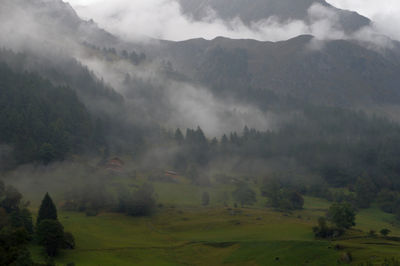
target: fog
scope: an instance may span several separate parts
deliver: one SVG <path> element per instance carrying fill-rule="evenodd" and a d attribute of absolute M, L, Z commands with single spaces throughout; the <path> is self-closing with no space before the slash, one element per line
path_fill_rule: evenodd
<path fill-rule="evenodd" d="M 293 20 L 283 21 L 277 16 L 270 17 L 254 22 L 248 27 L 238 18 L 228 21 L 224 21 L 217 16 L 216 12 L 210 9 L 207 16 L 199 21 L 183 14 L 179 4 L 173 0 L 154 0 L 144 1 L 136 0 L 132 1 L 124 0 L 110 1 L 98 0 L 89 2 L 69 1 L 76 9 L 81 17 L 86 19 L 93 18 L 99 25 L 123 38 L 133 41 L 141 39 L 145 36 L 158 39 L 164 39 L 177 41 L 201 37 L 208 39 L 212 39 L 218 36 L 240 39 L 254 39 L 262 41 L 275 41 L 286 40 L 304 34 L 310 34 L 319 39 L 333 39 L 354 38 L 358 35 L 347 36 L 338 23 L 338 17 L 333 9 L 317 4 L 312 5 L 308 11 L 308 22 L 301 20 Z"/>
<path fill-rule="evenodd" d="M 232 99 L 220 99 L 214 96 L 207 87 L 187 81 L 179 81 L 165 76 L 160 69 L 162 64 L 157 60 L 136 66 L 126 60 L 119 59 L 107 60 L 98 56 L 89 56 L 86 48 L 82 47 L 82 33 L 73 31 L 76 27 L 76 21 L 71 20 L 74 11 L 67 9 L 69 15 L 56 20 L 47 14 L 45 8 L 35 9 L 21 1 L 14 1 L 4 5 L 0 12 L 0 45 L 15 51 L 30 51 L 55 61 L 59 60 L 60 56 L 73 57 L 94 72 L 98 78 L 126 97 L 127 113 L 133 123 L 148 121 L 157 123 L 168 128 L 195 128 L 200 125 L 208 136 L 218 136 L 228 132 L 242 130 L 245 125 L 261 130 L 274 129 L 277 118 L 275 114 L 262 112 L 256 107 L 240 103 Z M 312 5 L 308 10 L 308 22 L 297 20 L 282 21 L 279 17 L 270 17 L 247 26 L 237 18 L 230 21 L 222 21 L 212 9 L 203 20 L 197 21 L 182 14 L 179 4 L 175 1 L 169 0 L 128 1 L 124 0 L 110 1 L 97 0 L 99 1 L 70 1 L 84 19 L 93 19 L 106 29 L 129 41 L 142 40 L 146 37 L 174 40 L 183 40 L 191 38 L 203 37 L 210 39 L 220 36 L 274 41 L 283 40 L 303 34 L 313 34 L 317 39 L 309 45 L 313 49 L 322 49 L 324 40 L 349 39 L 356 39 L 376 44 L 380 47 L 390 47 L 391 43 L 387 38 L 380 36 L 374 28 L 366 27 L 348 36 L 338 24 L 338 16 L 334 10 L 318 4 Z M 96 102 L 97 109 L 111 109 L 107 105 Z M 124 85 L 126 75 L 130 75 L 133 81 Z M 146 89 L 141 88 L 141 83 L 145 83 Z"/>
<path fill-rule="evenodd" d="M 246 180 L 255 184 L 258 177 L 271 175 L 277 172 L 293 174 L 293 179 L 305 176 L 323 178 L 334 169 L 330 182 L 339 186 L 354 184 L 356 180 L 347 182 L 347 178 L 357 178 L 379 154 L 372 151 L 370 158 L 360 159 L 358 154 L 364 154 L 364 143 L 371 143 L 372 148 L 383 146 L 377 136 L 384 134 L 399 136 L 387 145 L 384 159 L 392 158 L 391 143 L 397 144 L 400 137 L 400 130 L 385 121 L 371 120 L 350 110 L 346 112 L 302 100 L 315 92 L 305 90 L 305 97 L 296 98 L 283 90 L 287 76 L 295 76 L 289 83 L 298 83 L 306 89 L 322 84 L 321 92 L 328 87 L 323 80 L 301 74 L 305 68 L 316 77 L 324 71 L 338 73 L 330 80 L 340 85 L 343 80 L 351 80 L 344 87 L 358 99 L 364 90 L 351 90 L 347 85 L 353 85 L 353 78 L 345 76 L 348 68 L 354 69 L 354 85 L 365 85 L 359 81 L 370 74 L 372 78 L 365 83 L 375 84 L 392 75 L 372 74 L 381 68 L 385 71 L 394 65 L 392 72 L 399 73 L 400 66 L 377 53 L 370 55 L 366 49 L 347 62 L 330 60 L 329 56 L 345 58 L 360 47 L 353 44 L 336 47 L 351 47 L 341 53 L 330 53 L 327 58 L 320 50 L 311 60 L 304 55 L 324 48 L 324 44 L 331 40 L 359 40 L 373 49 L 392 48 L 392 41 L 380 33 L 386 33 L 393 37 L 397 30 L 384 24 L 398 21 L 389 10 L 373 13 L 373 8 L 362 11 L 377 20 L 375 24 L 350 33 L 340 26 L 339 17 L 334 9 L 318 4 L 309 6 L 306 20 L 286 20 L 273 16 L 247 25 L 238 18 L 227 21 L 220 19 L 214 10 L 209 10 L 208 15 L 199 21 L 183 14 L 178 3 L 172 0 L 116 0 L 70 1 L 84 19 L 94 19 L 99 25 L 120 38 L 115 46 L 88 38 L 91 43 L 87 43 L 86 34 L 102 32 L 94 22 L 80 21 L 66 5 L 61 17 L 52 13 L 52 7 L 32 7 L 23 0 L 9 0 L 0 11 L 0 49 L 6 48 L 16 52 L 26 52 L 16 59 L 24 60 L 32 54 L 38 62 L 27 60 L 20 71 L 39 71 L 43 64 L 58 74 L 73 70 L 62 78 L 66 86 L 75 82 L 67 78 L 90 79 L 92 74 L 97 78 L 90 82 L 115 90 L 123 100 L 109 105 L 106 97 L 80 98 L 92 115 L 91 119 L 105 118 L 92 129 L 105 132 L 90 151 L 78 151 L 74 154 L 66 153 L 65 162 L 35 162 L 39 157 L 22 166 L 13 161 L 14 147 L 0 144 L 0 169 L 14 169 L 4 175 L 5 179 L 37 202 L 46 191 L 53 191 L 60 201 L 65 200 L 64 194 L 78 186 L 86 187 L 83 191 L 99 192 L 92 185 L 122 186 L 127 184 L 136 185 L 136 171 L 145 179 L 153 182 L 166 177 L 165 170 L 171 169 L 190 179 L 191 184 L 211 187 L 211 177 L 216 173 L 254 178 Z M 292 50 L 298 50 L 297 45 L 283 45 L 282 55 L 289 54 L 287 62 L 279 62 L 285 57 L 251 50 L 262 44 L 248 41 L 252 57 L 240 56 L 238 60 L 227 60 L 242 52 L 227 45 L 224 49 L 234 51 L 213 62 L 205 55 L 215 47 L 200 47 L 204 40 L 196 40 L 178 51 L 182 57 L 194 51 L 199 53 L 188 60 L 195 61 L 187 72 L 178 74 L 172 63 L 186 65 L 178 60 L 171 63 L 174 52 L 166 51 L 172 43 L 159 41 L 147 42 L 155 38 L 177 41 L 201 37 L 208 39 L 222 36 L 239 39 L 247 38 L 263 41 L 282 41 L 302 34 L 309 34 L 315 36 L 306 53 L 294 53 L 292 62 Z M 290 73 L 286 76 L 274 75 L 257 89 L 252 82 L 254 54 L 272 62 L 270 69 Z M 191 71 L 201 71 L 201 59 L 210 61 L 210 72 L 219 74 L 206 87 L 208 75 L 188 77 Z M 150 56 L 138 62 L 124 55 L 148 45 Z M 107 169 L 107 161 L 117 155 L 127 161 L 120 170 Z M 176 129 L 196 129 L 179 138 L 174 133 Z M 377 160 L 369 172 L 376 174 L 383 169 Z M 269 65 L 260 63 L 256 66 L 264 77 Z M 214 180 L 215 184 L 236 185 L 228 175 L 228 181 Z M 325 98 L 335 98 L 333 83 Z M 129 182 L 120 185 L 113 177 L 122 177 Z M 77 72 L 87 70 L 76 62 L 88 68 L 92 73 L 81 75 Z M 92 95 L 101 94 L 99 87 L 94 86 Z M 82 25 L 93 25 L 80 32 Z M 230 64 L 238 65 L 237 69 L 229 69 Z M 54 0 L 37 0 L 44 4 Z M 293 63 L 294 69 L 285 67 Z M 210 140 L 216 136 L 220 142 Z M 276 47 L 281 44 L 265 44 Z M 392 95 L 389 89 L 383 92 Z"/>
<path fill-rule="evenodd" d="M 195 128 L 199 125 L 209 137 L 219 137 L 228 132 L 239 131 L 246 126 L 260 130 L 275 129 L 275 115 L 263 112 L 256 107 L 240 103 L 233 99 L 220 99 L 214 96 L 206 87 L 186 81 L 173 80 L 162 72 L 159 62 L 148 63 L 144 65 L 135 66 L 124 60 L 119 60 L 111 62 L 92 57 L 81 57 L 81 61 L 106 81 L 119 92 L 126 96 L 126 101 L 131 114 L 131 119 L 136 123 L 141 123 L 145 120 L 150 121 L 156 121 L 164 127 L 171 129 L 180 128 Z M 126 80 L 127 74 L 130 80 Z"/>
<path fill-rule="evenodd" d="M 377 30 L 382 33 L 389 36 L 394 39 L 400 40 L 400 30 L 398 26 L 400 23 L 400 2 L 396 0 L 385 0 L 381 1 L 371 0 L 326 0 L 331 4 L 339 8 L 353 10 L 369 18 L 373 21 L 374 25 Z"/>
<path fill-rule="evenodd" d="M 132 35 L 132 31 L 128 27 L 134 28 L 145 34 L 154 37 L 176 38 L 181 39 L 193 37 L 192 33 L 184 30 L 179 33 L 173 32 L 169 32 L 169 29 L 163 29 L 164 24 L 171 27 L 178 26 L 185 26 L 194 30 L 200 30 L 195 37 L 202 36 L 213 36 L 218 33 L 224 36 L 231 37 L 236 36 L 242 29 L 242 34 L 249 30 L 244 28 L 243 24 L 235 24 L 241 27 L 234 28 L 235 22 L 223 22 L 212 16 L 212 12 L 210 12 L 210 17 L 205 19 L 203 23 L 195 23 L 189 18 L 185 18 L 181 13 L 177 4 L 170 1 L 144 1 L 124 1 L 112 1 L 105 5 L 107 1 L 97 0 L 68 0 L 79 12 L 83 17 L 92 17 L 102 23 L 108 23 L 112 22 L 110 28 L 121 30 L 122 33 L 128 36 Z M 400 2 L 396 0 L 385 0 L 381 1 L 369 0 L 327 0 L 328 3 L 338 8 L 354 11 L 369 18 L 374 22 L 374 26 L 379 32 L 387 35 L 395 39 L 400 39 L 400 32 L 397 26 L 400 22 Z M 292 36 L 293 32 L 304 32 L 305 28 L 300 25 L 298 21 L 280 25 L 288 26 L 291 31 L 287 36 Z M 119 8 L 124 5 L 132 7 L 128 11 L 119 17 L 110 18 L 117 13 Z M 132 15 L 136 15 L 140 13 L 140 17 L 136 18 L 126 18 L 132 10 Z M 205 27 L 214 32 L 211 33 L 202 31 Z M 127 26 L 128 29 L 120 28 L 118 24 Z M 151 22 L 156 24 L 146 24 L 146 22 Z M 270 40 L 276 36 L 269 36 Z M 151 12 L 151 10 L 157 10 L 157 12 Z M 143 7 L 146 12 L 142 13 Z M 280 35 L 283 39 L 285 35 Z M 241 38 L 245 38 L 244 34 Z"/>
<path fill-rule="evenodd" d="M 262 130 L 272 128 L 272 118 L 255 107 L 237 103 L 233 101 L 216 99 L 208 89 L 199 85 L 192 84 L 188 81 L 177 81 L 164 76 L 160 70 L 161 62 L 157 61 L 137 66 L 126 60 L 119 59 L 110 61 L 93 54 L 81 44 L 82 39 L 79 33 L 73 32 L 69 26 L 77 24 L 69 18 L 53 21 L 48 15 L 46 8 L 36 8 L 22 2 L 8 2 L 1 11 L 0 24 L 0 46 L 18 52 L 29 52 L 38 55 L 55 64 L 63 64 L 63 58 L 72 57 L 87 66 L 96 76 L 121 94 L 127 96 L 126 102 L 128 113 L 126 114 L 133 123 L 157 123 L 168 128 L 195 128 L 200 125 L 209 136 L 219 136 L 224 133 L 243 129 L 245 125 Z M 112 106 L 99 102 L 91 103 L 89 98 L 84 100 L 91 106 L 96 106 L 92 110 L 103 109 L 113 113 Z M 128 85 L 124 84 L 124 80 L 127 74 L 131 75 L 134 80 Z M 141 89 L 137 84 L 138 80 L 146 84 L 150 91 Z M 142 3 L 142 8 L 150 8 L 152 1 Z M 25 66 L 25 69 L 33 70 L 36 66 Z M 171 5 L 171 10 L 175 10 L 176 6 Z M 281 33 L 286 29 L 280 29 Z"/>

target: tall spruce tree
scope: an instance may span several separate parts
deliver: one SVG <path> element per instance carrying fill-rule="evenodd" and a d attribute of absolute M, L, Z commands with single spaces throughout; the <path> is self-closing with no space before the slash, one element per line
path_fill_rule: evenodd
<path fill-rule="evenodd" d="M 46 251 L 49 256 L 53 257 L 57 255 L 59 249 L 63 247 L 64 237 L 64 231 L 63 227 L 59 221 L 50 219 L 44 219 L 38 224 L 37 231 L 38 240 L 40 245 L 44 246 Z"/>
<path fill-rule="evenodd" d="M 183 143 L 184 139 L 184 137 L 180 129 L 178 127 L 175 132 L 174 137 L 175 141 L 180 145 Z"/>
<path fill-rule="evenodd" d="M 37 219 L 37 226 L 43 220 L 57 220 L 57 212 L 56 207 L 48 193 L 46 193 L 46 194 L 42 201 L 39 211 Z"/>

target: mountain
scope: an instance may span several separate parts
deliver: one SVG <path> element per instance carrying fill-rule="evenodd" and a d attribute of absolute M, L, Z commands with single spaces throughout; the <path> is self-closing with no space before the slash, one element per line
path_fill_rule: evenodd
<path fill-rule="evenodd" d="M 238 174 L 264 174 L 271 170 L 287 171 L 288 162 L 308 175 L 317 176 L 335 186 L 351 185 L 365 172 L 377 181 L 382 175 L 391 177 L 382 188 L 400 188 L 399 157 L 400 129 L 398 124 L 350 110 L 400 104 L 400 44 L 390 41 L 391 46 L 378 46 L 372 42 L 345 40 L 320 41 L 306 35 L 279 42 L 264 42 L 252 40 L 236 40 L 220 37 L 212 40 L 194 39 L 180 42 L 154 41 L 141 46 L 145 54 L 132 52 L 139 45 L 124 42 L 97 27 L 95 23 L 81 20 L 67 3 L 56 0 L 4 0 L 0 18 L 0 35 L 9 37 L 0 39 L 1 45 L 19 44 L 0 51 L 0 168 L 11 168 L 15 165 L 40 161 L 46 163 L 76 155 L 89 154 L 106 159 L 111 155 L 131 156 L 146 171 L 175 168 L 184 174 L 195 176 L 196 168 L 224 171 L 221 166 Z M 181 133 L 174 135 L 169 129 L 176 127 L 193 127 L 193 123 L 200 125 L 195 131 L 188 129 L 185 136 Z M 215 130 L 213 135 L 221 138 L 208 141 L 209 134 L 201 129 L 205 125 Z M 14 34 L 8 34 L 12 24 L 17 24 Z M 236 132 L 244 127 L 243 134 Z M 130 46 L 129 52 L 123 49 Z"/>
<path fill-rule="evenodd" d="M 361 42 L 346 40 L 337 40 L 320 43 L 321 47 L 314 47 L 316 40 L 311 36 L 300 36 L 289 40 L 278 42 L 263 42 L 252 40 L 234 40 L 220 37 L 210 41 L 202 39 L 197 39 L 180 42 L 165 42 L 161 51 L 165 57 L 169 58 L 177 71 L 211 88 L 217 93 L 232 94 L 239 93 L 239 99 L 255 90 L 268 90 L 280 95 L 289 95 L 298 99 L 315 103 L 344 106 L 390 103 L 400 103 L 400 92 L 398 86 L 400 79 L 400 64 L 399 49 L 376 50 L 365 47 Z"/>
<path fill-rule="evenodd" d="M 399 77 L 399 56 L 388 50 L 381 52 L 367 47 L 359 42 L 347 40 L 326 41 L 319 49 L 312 49 L 314 41 L 311 36 L 300 36 L 290 40 L 278 42 L 262 42 L 251 40 L 233 40 L 221 37 L 210 41 L 199 39 L 177 42 L 159 41 L 141 47 L 152 62 L 164 61 L 171 62 L 174 69 L 174 75 L 169 78 L 183 77 L 188 82 L 198 82 L 210 88 L 216 94 L 238 94 L 240 99 L 246 94 L 267 90 L 279 95 L 289 95 L 295 98 L 315 103 L 341 105 L 347 106 L 357 104 L 398 102 L 400 98 L 396 87 Z M 7 16 L 25 13 L 35 21 L 37 28 L 46 29 L 44 34 L 37 34 L 47 41 L 55 40 L 53 46 L 62 47 L 63 52 L 56 56 L 46 51 L 38 53 L 28 52 L 18 60 L 4 61 L 20 70 L 36 71 L 45 77 L 58 84 L 66 83 L 78 92 L 90 110 L 96 109 L 97 100 L 93 101 L 93 96 L 106 98 L 119 104 L 123 97 L 96 79 L 95 75 L 78 61 L 100 62 L 113 73 L 112 84 L 124 84 L 125 94 L 140 98 L 143 93 L 139 94 L 131 91 L 139 87 L 149 87 L 148 92 L 153 86 L 141 85 L 142 80 L 134 79 L 125 87 L 126 76 L 139 71 L 146 72 L 146 68 L 134 67 L 135 71 L 116 68 L 115 62 L 129 63 L 119 55 L 123 54 L 122 47 L 130 47 L 135 50 L 138 45 L 127 43 L 101 29 L 93 22 L 81 20 L 69 4 L 56 0 L 6 0 L 1 19 L 7 21 Z M 315 3 L 310 0 L 291 1 L 287 0 L 273 1 L 264 1 L 254 0 L 250 2 L 235 0 L 229 1 L 229 6 L 225 0 L 215 1 L 211 0 L 201 1 L 181 0 L 183 10 L 202 16 L 200 12 L 210 6 L 227 19 L 238 15 L 248 23 L 274 15 L 284 19 L 306 19 L 308 7 Z M 367 19 L 351 12 L 335 9 L 342 18 L 347 16 L 356 28 L 369 23 Z M 324 1 L 320 0 L 318 4 L 334 9 Z M 115 83 L 115 76 L 119 76 L 120 80 Z M 100 75 L 108 75 L 104 70 Z M 58 43 L 61 38 L 67 41 Z M 346 26 L 348 30 L 354 29 Z"/>
<path fill-rule="evenodd" d="M 102 43 L 105 45 L 114 45 L 118 43 L 118 38 L 98 27 L 96 23 L 92 20 L 86 21 L 81 19 L 69 3 L 57 0 L 1 0 L 2 7 L 0 11 L 0 22 L 2 23 L 0 35 L 8 32 L 7 28 L 12 26 L 16 34 L 36 35 L 38 37 L 44 37 L 43 34 L 50 39 L 52 34 L 53 39 L 56 35 L 59 41 L 71 42 L 72 40 L 81 42 Z"/>
<path fill-rule="evenodd" d="M 278 18 L 282 21 L 293 20 L 303 20 L 308 21 L 308 9 L 314 4 L 319 4 L 327 8 L 331 9 L 339 15 L 339 23 L 345 31 L 352 32 L 370 24 L 368 19 L 354 12 L 338 9 L 332 6 L 323 0 L 179 0 L 183 12 L 188 15 L 193 17 L 198 20 L 206 17 L 211 9 L 215 11 L 219 17 L 225 20 L 230 20 L 238 17 L 249 26 L 253 22 L 267 19 L 273 16 Z"/>
<path fill-rule="evenodd" d="M 24 125 L 27 129 L 21 128 L 32 141 L 27 144 L 28 139 L 1 138 L 0 144 L 10 145 L 14 151 L 17 163 L 24 163 L 42 160 L 40 151 L 43 144 L 47 150 L 49 144 L 55 147 L 49 138 L 54 137 L 52 126 L 59 121 L 69 130 L 66 135 L 72 136 L 73 142 L 67 141 L 65 148 L 55 159 L 60 159 L 69 155 L 85 151 L 102 155 L 115 149 L 132 151 L 142 144 L 140 130 L 128 120 L 129 113 L 123 97 L 108 83 L 104 81 L 100 72 L 95 73 L 92 67 L 88 67 L 88 62 L 99 65 L 111 64 L 108 57 L 119 58 L 111 47 L 119 45 L 122 41 L 98 27 L 94 22 L 80 19 L 70 5 L 60 0 L 3 0 L 0 12 L 0 64 L 4 64 L 6 73 L 11 73 L 25 82 L 21 91 L 12 88 L 12 81 L 8 82 L 2 75 L 8 86 L 1 91 L 5 102 L 7 97 L 15 96 L 15 103 L 10 101 L 7 116 L 15 117 L 14 113 L 20 110 L 24 115 L 14 120 L 2 120 L 3 126 L 13 130 Z M 74 119 L 80 120 L 80 114 L 69 110 L 68 108 L 77 108 L 78 103 L 87 116 L 85 123 L 89 128 L 89 136 L 83 136 L 82 130 L 74 129 Z M 38 85 L 29 87 L 30 75 L 37 81 Z M 128 56 L 136 55 L 131 61 L 143 60 L 131 51 Z M 29 110 L 24 110 L 23 101 Z M 69 97 L 68 93 L 73 94 L 75 98 Z M 56 110 L 59 104 L 61 113 Z M 38 117 L 33 120 L 30 115 Z M 9 134 L 5 129 L 2 133 Z M 25 100 L 23 94 L 27 94 Z M 60 102 L 64 96 L 64 102 Z"/>
<path fill-rule="evenodd" d="M 353 40 L 316 41 L 312 36 L 301 36 L 281 42 L 263 42 L 252 40 L 236 40 L 220 37 L 213 40 L 196 39 L 179 42 L 163 41 L 154 41 L 140 45 L 123 41 L 101 29 L 93 22 L 80 19 L 70 5 L 58 0 L 4 0 L 5 6 L 1 9 L 0 24 L 1 33 L 7 32 L 4 28 L 10 27 L 10 21 L 18 24 L 16 32 L 7 39 L 0 39 L 1 44 L 13 41 L 21 45 L 12 47 L 23 52 L 0 51 L 0 61 L 5 62 L 15 72 L 33 72 L 52 82 L 54 86 L 67 86 L 75 91 L 90 113 L 107 125 L 107 134 L 112 141 L 123 139 L 135 142 L 132 146 L 140 146 L 140 131 L 137 125 L 151 125 L 160 124 L 167 127 L 176 126 L 188 127 L 187 123 L 199 123 L 196 119 L 224 114 L 214 124 L 230 123 L 234 125 L 243 125 L 243 120 L 226 119 L 237 115 L 228 99 L 233 99 L 235 107 L 244 105 L 251 115 L 257 113 L 258 107 L 265 111 L 273 105 L 285 105 L 291 109 L 296 109 L 298 102 L 319 105 L 368 108 L 372 105 L 400 104 L 400 95 L 397 85 L 400 81 L 400 60 L 398 44 L 393 41 L 393 49 L 379 47 Z M 312 2 L 300 1 L 286 9 L 288 1 L 269 1 L 275 9 L 272 13 L 262 12 L 264 18 L 282 9 L 288 11 L 281 16 L 303 18 L 307 15 L 307 8 Z M 185 113 L 193 116 L 181 118 L 182 110 L 187 110 L 187 103 L 200 97 L 201 101 L 195 102 L 197 110 L 207 110 L 203 113 Z M 264 2 L 254 0 L 255 5 L 241 10 L 262 10 Z M 240 2 L 232 1 L 231 7 L 241 8 Z M 135 49 L 143 50 L 145 54 L 134 53 Z M 223 3 L 202 1 L 203 4 Z M 319 4 L 332 8 L 321 0 Z M 16 20 L 23 13 L 24 20 Z M 122 142 L 118 147 L 129 147 Z M 25 29 L 34 29 L 30 33 Z M 353 14 L 353 18 L 361 18 Z"/>

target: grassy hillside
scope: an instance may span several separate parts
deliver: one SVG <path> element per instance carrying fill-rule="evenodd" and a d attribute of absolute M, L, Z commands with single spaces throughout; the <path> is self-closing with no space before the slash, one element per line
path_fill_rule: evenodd
<path fill-rule="evenodd" d="M 58 266 L 73 262 L 77 265 L 229 265 L 337 265 L 343 252 L 351 252 L 355 265 L 368 260 L 379 262 L 384 258 L 398 256 L 399 242 L 367 237 L 367 232 L 371 229 L 378 231 L 383 228 L 389 228 L 393 235 L 400 236 L 400 227 L 392 223 L 394 218 L 374 208 L 361 211 L 357 217 L 358 226 L 340 240 L 331 242 L 315 240 L 312 233 L 312 227 L 329 206 L 329 202 L 315 198 L 306 197 L 305 209 L 291 213 L 278 212 L 259 206 L 252 208 L 237 208 L 221 207 L 216 204 L 208 208 L 199 206 L 199 192 L 192 185 L 157 183 L 155 187 L 159 198 L 158 202 L 164 203 L 164 207 L 159 207 L 152 217 L 135 218 L 119 214 L 103 213 L 95 217 L 87 217 L 84 213 L 60 212 L 59 217 L 66 230 L 72 232 L 76 236 L 77 249 L 70 251 L 63 251 L 56 261 Z M 37 261 L 45 260 L 40 248 L 32 246 L 34 257 Z"/>
<path fill-rule="evenodd" d="M 73 261 L 78 265 L 132 265 L 133 261 L 137 265 L 202 265 L 206 264 L 217 265 L 224 263 L 232 265 L 273 263 L 277 256 L 282 263 L 289 265 L 295 260 L 312 261 L 317 263 L 337 258 L 337 252 L 330 248 L 331 244 L 327 242 L 313 241 L 309 223 L 305 220 L 301 220 L 295 217 L 286 217 L 279 213 L 273 213 L 268 211 L 247 209 L 237 214 L 232 215 L 228 210 L 218 209 L 167 209 L 163 210 L 152 218 L 134 218 L 113 214 L 103 214 L 97 217 L 87 217 L 83 214 L 71 213 L 61 213 L 61 221 L 67 230 L 72 232 L 76 236 L 77 250 L 63 252 L 57 261 L 61 265 Z M 37 257 L 41 255 L 39 250 L 34 249 Z M 315 251 L 319 249 L 318 256 Z"/>

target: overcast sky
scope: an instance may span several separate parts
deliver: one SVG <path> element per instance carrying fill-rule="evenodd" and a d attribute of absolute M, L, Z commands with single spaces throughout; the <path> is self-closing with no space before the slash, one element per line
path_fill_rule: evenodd
<path fill-rule="evenodd" d="M 237 21 L 227 27 L 224 23 L 216 18 L 206 23 L 198 23 L 189 20 L 181 14 L 178 5 L 169 0 L 69 0 L 65 0 L 72 4 L 83 18 L 87 19 L 92 18 L 99 23 L 102 27 L 121 35 L 129 35 L 130 32 L 135 32 L 139 34 L 146 34 L 151 37 L 175 40 L 186 39 L 198 37 L 212 38 L 219 35 L 235 38 L 245 38 L 264 39 L 265 36 L 270 36 L 270 40 L 278 40 L 288 38 L 295 34 L 304 30 L 304 25 L 298 22 L 293 23 L 286 25 L 280 25 L 273 21 L 261 28 L 253 29 L 247 29 Z M 400 0 L 327 0 L 330 4 L 340 8 L 356 11 L 361 14 L 368 17 L 375 22 L 375 28 L 381 32 L 393 38 L 400 40 L 400 30 L 398 26 L 400 23 Z M 117 11 L 122 18 L 114 18 Z M 314 32 L 303 32 L 312 34 Z"/>
<path fill-rule="evenodd" d="M 375 0 L 328 0 L 326 1 L 337 7 L 356 11 L 366 16 L 371 17 L 382 15 L 399 15 L 400 9 L 400 0 L 379 0 L 381 1 Z M 85 5 L 92 4 L 97 2 L 101 2 L 101 0 L 66 0 L 73 5 Z"/>
<path fill-rule="evenodd" d="M 377 28 L 382 32 L 396 39 L 400 40 L 400 0 L 328 0 L 329 3 L 340 8 L 352 10 L 356 11 L 361 14 L 368 17 L 373 20 Z"/>

